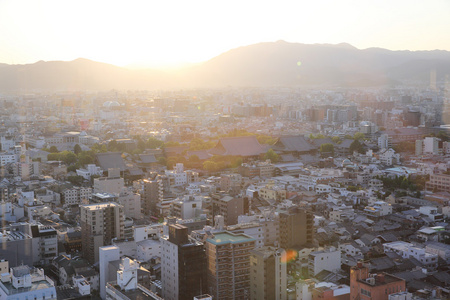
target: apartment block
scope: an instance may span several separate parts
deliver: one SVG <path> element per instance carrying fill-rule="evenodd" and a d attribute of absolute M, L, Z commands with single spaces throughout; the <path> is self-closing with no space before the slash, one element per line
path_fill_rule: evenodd
<path fill-rule="evenodd" d="M 207 262 L 207 272 L 208 294 L 212 295 L 215 299 L 227 300 L 236 299 L 248 299 L 250 294 L 250 251 L 255 247 L 255 240 L 249 236 L 242 234 L 235 234 L 228 232 L 221 232 L 207 238 L 205 243 Z"/>
<path fill-rule="evenodd" d="M 169 236 L 164 236 L 161 240 L 162 245 L 161 258 L 161 276 L 163 297 L 167 300 L 191 300 L 194 296 L 204 294 L 207 288 L 206 265 L 206 256 L 203 244 L 191 239 L 188 235 L 188 228 L 179 224 L 171 224 L 169 227 Z"/>
<path fill-rule="evenodd" d="M 298 249 L 302 248 L 306 245 L 311 245 L 313 242 L 314 219 L 314 215 L 309 211 L 296 207 L 292 207 L 286 211 L 279 213 L 279 225 L 280 231 L 279 235 L 280 247 L 284 249 Z"/>
<path fill-rule="evenodd" d="M 287 299 L 287 263 L 282 259 L 285 259 L 286 253 L 283 249 L 278 249 L 274 247 L 261 247 L 250 251 L 250 299 L 255 300 L 280 300 Z"/>
<path fill-rule="evenodd" d="M 99 247 L 110 245 L 113 238 L 124 239 L 124 214 L 122 205 L 112 202 L 107 203 L 102 203 L 86 205 L 81 205 L 80 210 L 83 257 L 91 263 L 96 263 L 99 259 Z"/>

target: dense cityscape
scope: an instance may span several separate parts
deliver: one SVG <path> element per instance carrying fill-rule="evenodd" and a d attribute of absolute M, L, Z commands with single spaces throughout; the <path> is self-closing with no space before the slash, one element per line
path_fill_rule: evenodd
<path fill-rule="evenodd" d="M 446 124 L 450 113 L 448 84 L 431 77 L 429 85 L 408 85 L 379 88 L 231 88 L 203 90 L 76 92 L 32 93 L 1 96 L 1 195 L 0 299 L 357 299 L 448 299 L 450 283 L 450 235 L 447 221 L 450 215 L 450 133 Z"/>
<path fill-rule="evenodd" d="M 0 0 L 0 300 L 441 300 L 450 299 L 450 38 L 450 1 L 370 0 L 270 1 L 150 0 Z"/>

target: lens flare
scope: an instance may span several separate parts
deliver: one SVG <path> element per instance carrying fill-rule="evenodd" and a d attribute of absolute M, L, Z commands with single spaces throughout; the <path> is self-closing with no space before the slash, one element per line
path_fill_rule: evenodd
<path fill-rule="evenodd" d="M 300 67 L 302 63 L 300 62 L 302 61 L 298 61 L 297 63 L 297 67 L 298 65 Z"/>
<path fill-rule="evenodd" d="M 296 250 L 288 249 L 283 254 L 281 258 L 281 262 L 284 263 L 288 263 L 294 261 L 298 256 L 298 252 Z"/>

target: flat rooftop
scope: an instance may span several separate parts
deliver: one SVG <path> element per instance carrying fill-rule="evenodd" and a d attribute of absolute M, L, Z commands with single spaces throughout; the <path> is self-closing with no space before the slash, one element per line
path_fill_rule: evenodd
<path fill-rule="evenodd" d="M 54 287 L 51 283 L 46 280 L 39 280 L 41 281 L 32 282 L 32 283 L 31 287 L 24 288 L 22 287 L 17 289 L 12 286 L 12 283 L 8 282 L 5 282 L 1 284 L 0 285 L 5 292 L 9 295 L 13 294 L 29 292 L 30 291 L 42 290 L 43 289 L 54 288 Z"/>
<path fill-rule="evenodd" d="M 206 241 L 216 245 L 229 244 L 229 243 L 233 244 L 256 241 L 255 240 L 255 239 L 247 235 L 243 234 L 234 234 L 230 232 L 222 232 L 214 235 L 214 237 L 208 238 Z"/>
<path fill-rule="evenodd" d="M 119 205 L 113 202 L 107 202 L 107 203 L 89 204 L 84 205 L 80 205 L 80 207 L 83 207 L 90 210 L 96 210 L 106 208 L 110 206 L 112 206 L 114 207 Z"/>

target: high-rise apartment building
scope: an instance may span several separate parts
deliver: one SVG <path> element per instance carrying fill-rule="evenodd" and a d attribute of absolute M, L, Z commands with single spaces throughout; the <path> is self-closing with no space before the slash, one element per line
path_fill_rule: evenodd
<path fill-rule="evenodd" d="M 87 259 L 90 263 L 94 263 L 98 261 L 99 257 L 99 247 L 110 245 L 113 238 L 124 239 L 124 214 L 122 205 L 112 202 L 102 203 L 84 205 L 80 205 L 81 223 L 82 245 L 83 257 Z"/>
<path fill-rule="evenodd" d="M 203 244 L 191 239 L 188 235 L 188 228 L 179 224 L 169 225 L 169 236 L 164 236 L 161 240 L 162 245 L 161 270 L 161 276 L 163 291 L 163 297 L 167 300 L 189 300 L 194 298 L 194 296 L 204 294 L 207 288 L 206 271 L 206 258 Z"/>
<path fill-rule="evenodd" d="M 157 177 L 153 179 L 144 179 L 142 182 L 143 187 L 141 191 L 142 206 L 144 214 L 149 215 L 158 216 L 157 204 L 163 201 L 163 181 Z"/>
<path fill-rule="evenodd" d="M 286 252 L 282 249 L 277 249 L 274 247 L 261 247 L 250 251 L 250 299 L 255 300 L 280 300 L 287 299 L 287 265 L 285 261 L 286 257 Z"/>
<path fill-rule="evenodd" d="M 224 231 L 206 239 L 207 273 L 208 293 L 218 300 L 245 299 L 250 299 L 250 251 L 255 247 L 255 240 L 249 236 L 242 234 L 235 234 Z"/>
<path fill-rule="evenodd" d="M 302 248 L 307 245 L 311 245 L 313 242 L 313 235 L 314 215 L 309 211 L 296 207 L 291 207 L 287 211 L 279 213 L 279 225 L 280 231 L 279 235 L 280 247 L 284 249 L 298 249 Z"/>

